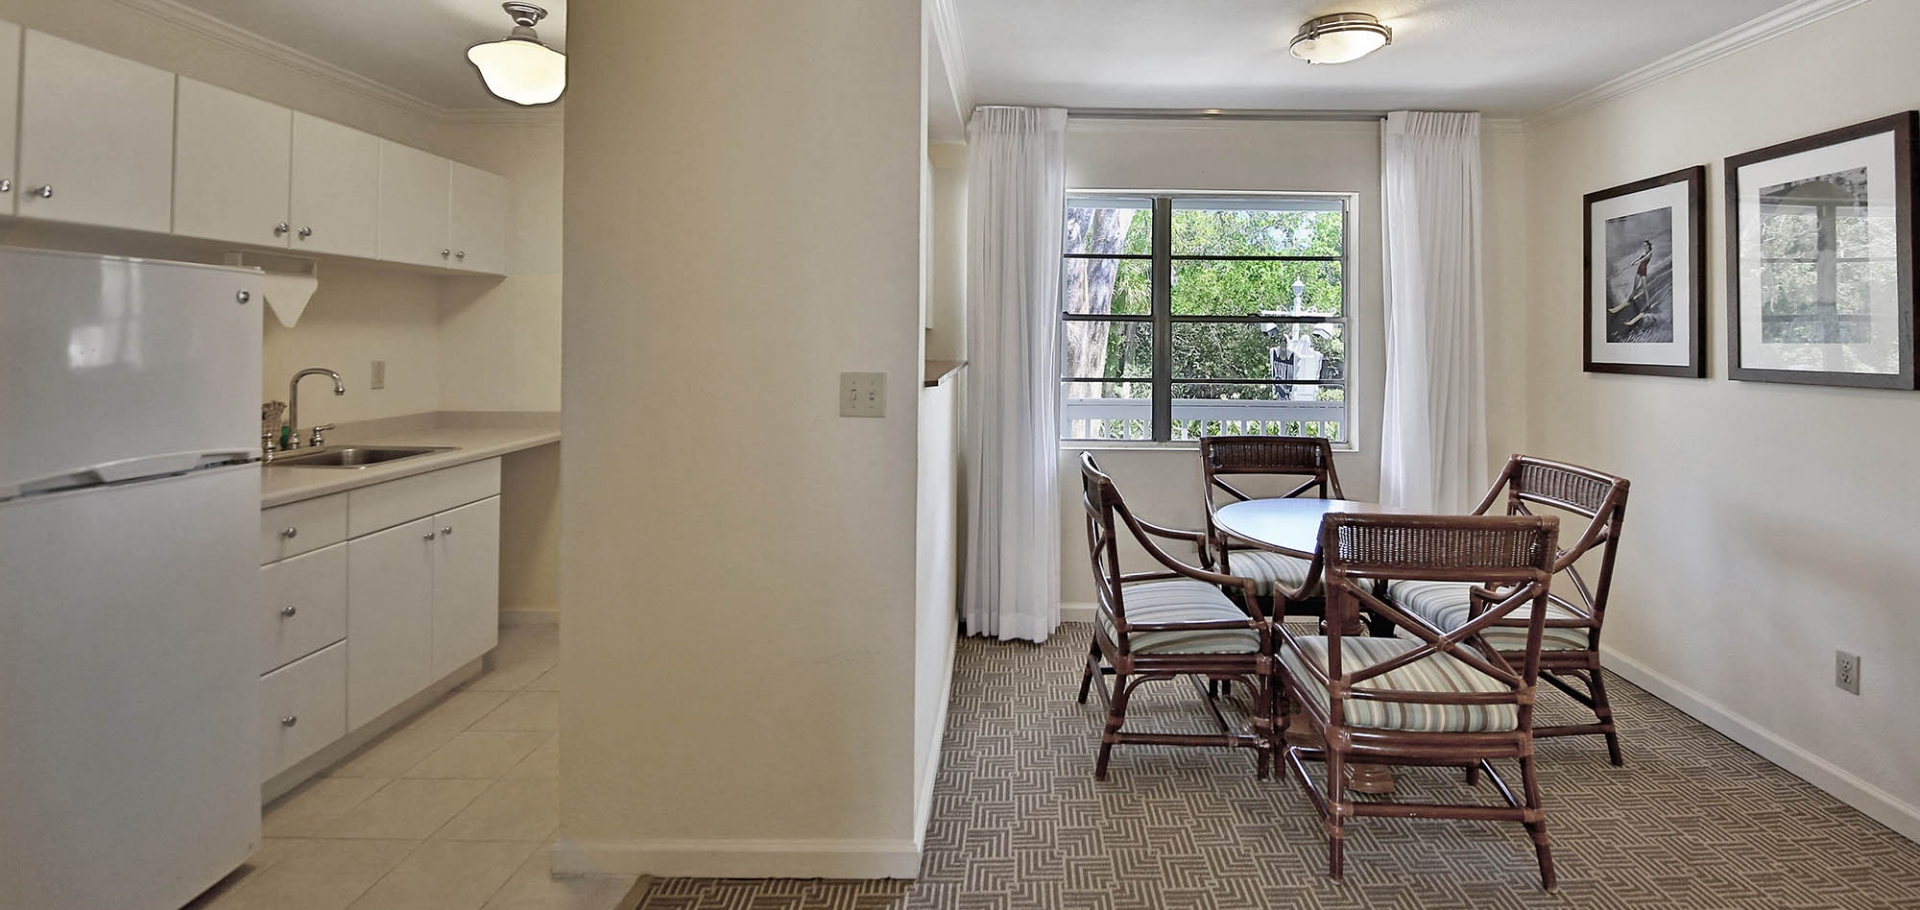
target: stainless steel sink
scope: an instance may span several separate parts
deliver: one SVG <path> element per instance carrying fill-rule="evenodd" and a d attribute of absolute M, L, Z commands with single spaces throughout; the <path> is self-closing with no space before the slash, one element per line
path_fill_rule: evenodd
<path fill-rule="evenodd" d="M 450 450 L 455 447 L 391 447 L 369 446 L 329 446 L 318 450 L 279 455 L 271 462 L 271 466 L 358 469 Z"/>

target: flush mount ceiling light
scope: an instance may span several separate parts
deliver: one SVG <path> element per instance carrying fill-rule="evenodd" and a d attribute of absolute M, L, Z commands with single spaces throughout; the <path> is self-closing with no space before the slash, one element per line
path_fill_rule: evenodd
<path fill-rule="evenodd" d="M 1338 64 L 1354 61 L 1392 43 L 1392 30 L 1372 15 L 1363 13 L 1339 13 L 1310 19 L 1288 45 L 1292 55 L 1310 64 Z"/>
<path fill-rule="evenodd" d="M 531 106 L 551 103 L 560 97 L 566 86 L 566 56 L 544 45 L 534 31 L 534 26 L 548 14 L 542 7 L 526 2 L 506 2 L 501 5 L 516 25 L 505 39 L 478 44 L 469 49 L 467 56 L 479 72 L 488 90 L 497 97 L 516 104 Z"/>

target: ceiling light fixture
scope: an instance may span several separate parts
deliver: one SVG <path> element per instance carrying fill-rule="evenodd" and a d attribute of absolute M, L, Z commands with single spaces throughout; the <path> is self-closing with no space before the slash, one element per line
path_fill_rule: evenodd
<path fill-rule="evenodd" d="M 501 5 L 516 25 L 505 39 L 473 45 L 466 55 L 479 72 L 487 88 L 493 95 L 512 103 L 529 106 L 551 103 L 559 98 L 566 86 L 566 56 L 544 45 L 534 31 L 534 26 L 548 14 L 542 7 L 527 2 L 506 2 Z"/>
<path fill-rule="evenodd" d="M 1340 13 L 1313 18 L 1305 23 L 1289 44 L 1291 55 L 1310 64 L 1338 64 L 1354 61 L 1392 43 L 1392 30 L 1372 15 L 1363 13 Z"/>

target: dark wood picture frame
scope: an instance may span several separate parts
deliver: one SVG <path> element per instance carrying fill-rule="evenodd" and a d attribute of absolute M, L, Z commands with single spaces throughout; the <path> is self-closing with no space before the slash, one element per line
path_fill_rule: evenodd
<path fill-rule="evenodd" d="M 1588 372 L 1698 378 L 1706 377 L 1707 316 L 1706 287 L 1706 242 L 1705 223 L 1707 167 L 1700 165 L 1584 195 L 1583 214 L 1583 369 Z M 1687 185 L 1687 223 L 1691 275 L 1674 275 L 1674 286 L 1688 288 L 1692 313 L 1685 316 L 1691 332 L 1687 364 L 1638 364 L 1594 360 L 1594 301 L 1593 286 L 1595 259 L 1592 209 L 1598 203 L 1679 183 Z M 1674 318 L 1677 326 L 1683 314 L 1675 313 Z"/>
<path fill-rule="evenodd" d="M 1726 263 L 1729 378 L 1736 380 L 1911 390 L 1916 389 L 1915 350 L 1915 242 L 1913 221 L 1915 202 L 1916 139 L 1920 137 L 1920 112 L 1908 111 L 1726 158 L 1724 168 L 1726 219 Z M 1882 134 L 1890 134 L 1894 148 L 1896 223 L 1898 370 L 1893 373 L 1856 373 L 1745 367 L 1742 362 L 1741 331 L 1741 279 L 1740 170 L 1755 164 Z"/>

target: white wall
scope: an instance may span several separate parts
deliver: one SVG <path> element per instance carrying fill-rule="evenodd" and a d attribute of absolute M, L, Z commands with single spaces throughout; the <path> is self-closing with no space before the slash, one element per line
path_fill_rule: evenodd
<path fill-rule="evenodd" d="M 1920 27 L 1920 3 L 1874 0 L 1704 66 L 1618 97 L 1562 121 L 1527 123 L 1527 234 L 1531 264 L 1530 368 L 1507 379 L 1526 385 L 1526 436 L 1531 450 L 1621 474 L 1634 482 L 1606 635 L 1610 665 L 1914 838 L 1920 833 L 1920 725 L 1913 708 L 1920 672 L 1912 650 L 1920 641 L 1920 562 L 1912 542 L 1920 496 L 1909 454 L 1919 440 L 1916 393 L 1728 381 L 1726 373 L 1723 157 L 1920 106 L 1920 61 L 1910 46 Z M 1701 163 L 1707 163 L 1709 380 L 1587 374 L 1581 371 L 1582 194 Z M 1849 695 L 1832 685 L 1835 648 L 1863 656 L 1862 695 Z M 1625 730 L 1630 765 L 1638 738 L 1652 731 Z"/>
<path fill-rule="evenodd" d="M 1379 211 L 1380 143 L 1377 122 L 1306 122 L 1096 121 L 1070 120 L 1067 141 L 1067 184 L 1070 189 L 1098 189 L 1349 192 L 1360 194 L 1356 212 L 1357 269 L 1347 277 L 1351 309 L 1351 384 L 1348 395 L 1354 407 L 1353 440 L 1356 450 L 1335 455 L 1343 488 L 1352 498 L 1373 499 L 1378 488 L 1380 411 L 1384 385 L 1384 338 Z M 1093 601 L 1077 461 L 1080 451 L 1091 449 L 1139 514 L 1156 522 L 1198 528 L 1204 524 L 1199 463 L 1193 445 L 1109 447 L 1064 442 L 1061 447 L 1062 601 L 1070 605 Z"/>
<path fill-rule="evenodd" d="M 913 876 L 919 865 L 913 829 L 916 455 L 921 333 L 922 20 L 918 5 L 826 0 L 802 4 L 712 1 L 577 4 L 572 11 L 566 147 L 562 625 L 561 869 L 708 875 Z M 888 373 L 885 419 L 836 417 L 840 371 Z"/>
<path fill-rule="evenodd" d="M 958 559 L 960 547 L 957 471 L 963 428 L 956 400 L 964 373 L 920 393 L 916 569 L 914 777 L 917 790 L 915 831 L 923 836 L 930 811 L 934 779 L 938 769 L 938 751 L 943 738 L 958 629 Z"/>

